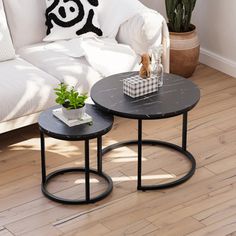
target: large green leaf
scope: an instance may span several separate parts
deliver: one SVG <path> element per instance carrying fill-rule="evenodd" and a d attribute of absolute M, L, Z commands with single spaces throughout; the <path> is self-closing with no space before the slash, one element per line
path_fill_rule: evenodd
<path fill-rule="evenodd" d="M 191 22 L 192 8 L 192 1 L 190 0 L 182 0 L 183 2 L 185 14 L 184 12 L 184 19 L 182 27 L 183 25 L 183 31 L 187 31 L 189 30 L 190 20 Z"/>
<path fill-rule="evenodd" d="M 174 30 L 174 26 L 176 19 L 176 12 L 175 10 L 178 4 L 179 0 L 165 0 L 166 6 L 166 12 L 168 20 L 170 30 L 172 31 Z"/>
<path fill-rule="evenodd" d="M 175 32 L 181 32 L 182 25 L 183 19 L 183 12 L 184 14 L 183 4 L 181 3 L 179 3 L 176 9 L 176 19 L 174 24 L 174 28 Z"/>
<path fill-rule="evenodd" d="M 193 11 L 196 4 L 196 0 L 165 0 L 167 17 L 168 17 L 168 24 L 170 31 L 177 32 L 181 32 L 188 31 L 190 27 L 191 19 L 192 15 L 192 11 Z"/>

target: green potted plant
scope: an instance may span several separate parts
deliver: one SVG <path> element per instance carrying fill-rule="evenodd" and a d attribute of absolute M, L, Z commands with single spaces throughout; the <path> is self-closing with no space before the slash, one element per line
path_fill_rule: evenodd
<path fill-rule="evenodd" d="M 196 68 L 199 59 L 200 45 L 197 34 L 195 25 L 191 24 L 192 13 L 194 9 L 196 4 L 196 0 L 165 0 L 166 10 L 168 21 L 168 26 L 170 33 L 170 72 L 176 74 L 181 75 L 185 77 L 190 77 L 193 73 Z"/>
<path fill-rule="evenodd" d="M 69 120 L 80 119 L 84 116 L 85 110 L 85 102 L 88 97 L 86 94 L 80 94 L 73 88 L 75 87 L 69 88 L 67 84 L 61 83 L 58 87 L 54 89 L 57 96 L 56 99 L 56 103 L 60 104 L 62 107 L 62 111 L 64 116 Z"/>

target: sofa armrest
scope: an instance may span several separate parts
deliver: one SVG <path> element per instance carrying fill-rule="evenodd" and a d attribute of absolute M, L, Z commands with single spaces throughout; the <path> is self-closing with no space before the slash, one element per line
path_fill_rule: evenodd
<path fill-rule="evenodd" d="M 163 16 L 159 14 L 159 13 L 151 9 L 137 14 L 136 15 L 121 25 L 118 32 L 117 37 L 118 42 L 130 45 L 134 50 L 138 54 L 142 54 L 149 51 L 153 47 L 163 44 L 164 51 L 162 60 L 163 62 L 165 72 L 169 73 L 169 49 L 170 45 L 169 40 L 169 34 L 166 22 Z"/>

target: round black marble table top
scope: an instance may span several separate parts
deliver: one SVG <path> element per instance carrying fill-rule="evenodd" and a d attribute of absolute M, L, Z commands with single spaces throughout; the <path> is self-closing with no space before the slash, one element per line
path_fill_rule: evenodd
<path fill-rule="evenodd" d="M 112 129 L 113 121 L 113 116 L 109 114 L 103 112 L 94 105 L 86 104 L 86 113 L 93 117 L 93 121 L 91 125 L 87 124 L 77 125 L 79 126 L 70 127 L 65 124 L 57 118 L 52 114 L 52 110 L 59 107 L 59 106 L 52 107 L 45 111 L 40 114 L 38 122 L 41 131 L 49 136 L 59 139 L 66 140 L 70 140 L 72 141 L 89 139 L 96 138 L 105 134 Z"/>
<path fill-rule="evenodd" d="M 197 85 L 195 85 L 192 81 L 173 74 L 164 74 L 164 85 L 156 92 L 136 98 L 131 98 L 123 93 L 123 79 L 139 74 L 136 72 L 127 72 L 114 75 L 105 78 L 99 81 L 92 87 L 91 94 L 92 99 L 99 108 L 111 114 L 127 118 L 136 119 L 158 119 L 171 117 L 179 115 L 192 109 L 198 102 L 200 98 L 200 91 Z"/>

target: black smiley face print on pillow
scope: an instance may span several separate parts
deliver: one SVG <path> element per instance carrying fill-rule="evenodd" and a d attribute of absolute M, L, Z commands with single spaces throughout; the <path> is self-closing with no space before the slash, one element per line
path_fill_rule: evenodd
<path fill-rule="evenodd" d="M 47 6 L 46 13 L 46 17 L 47 35 L 44 41 L 53 41 L 65 39 L 70 39 L 87 33 L 99 36 L 103 34 L 100 28 L 97 17 L 96 9 L 99 4 L 98 0 L 46 0 Z"/>

